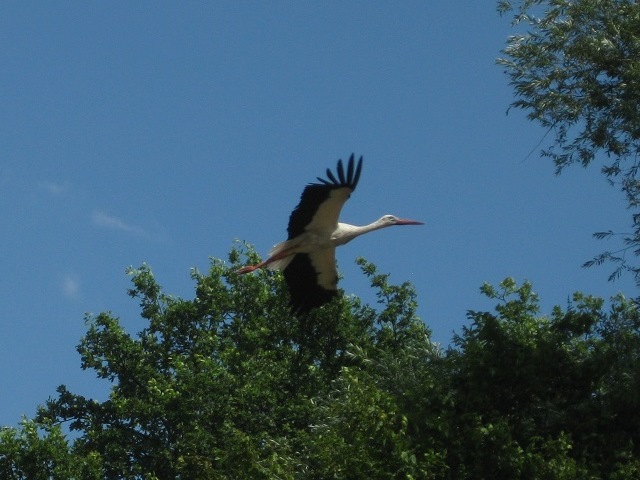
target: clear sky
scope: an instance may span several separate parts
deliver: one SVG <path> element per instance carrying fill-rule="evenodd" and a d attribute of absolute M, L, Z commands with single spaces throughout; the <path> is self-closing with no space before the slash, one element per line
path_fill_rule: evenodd
<path fill-rule="evenodd" d="M 419 315 L 433 331 L 433 338 L 446 346 L 466 322 L 466 310 L 491 308 L 478 291 L 484 281 L 496 283 L 508 276 L 532 281 L 546 313 L 578 290 L 608 298 L 619 291 L 636 294 L 630 278 L 611 284 L 606 281 L 611 268 L 582 269 L 580 264 L 613 245 L 590 238 L 593 231 L 626 228 L 628 212 L 620 195 L 598 174 L 598 167 L 570 169 L 557 178 L 549 160 L 538 158 L 544 131 L 526 120 L 522 112 L 506 110 L 513 98 L 507 79 L 495 62 L 510 32 L 509 19 L 497 16 L 494 2 L 364 2 L 41 2 L 9 1 L 0 5 L 0 112 L 0 201 L 2 257 L 0 328 L 0 425 L 15 425 L 23 414 L 31 416 L 60 383 L 78 393 L 104 400 L 109 386 L 81 368 L 75 347 L 85 331 L 84 312 L 112 311 L 133 335 L 144 327 L 136 301 L 125 295 L 130 282 L 124 268 L 148 262 L 167 293 L 193 298 L 190 267 L 207 271 L 210 257 L 225 258 L 235 239 L 248 240 L 265 256 L 271 246 L 286 237 L 287 220 L 305 184 L 353 152 L 365 158 L 359 187 L 343 211 L 342 221 L 364 225 L 387 213 L 425 221 L 425 226 L 392 228 L 367 235 L 337 250 L 344 291 L 373 302 L 376 298 L 353 260 L 363 255 L 395 282 L 412 281 L 418 291 Z"/>

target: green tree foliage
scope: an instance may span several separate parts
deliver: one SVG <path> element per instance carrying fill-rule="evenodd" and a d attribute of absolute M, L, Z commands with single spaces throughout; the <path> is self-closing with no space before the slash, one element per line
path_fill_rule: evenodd
<path fill-rule="evenodd" d="M 631 271 L 640 285 L 640 269 L 627 262 L 623 254 L 628 250 L 640 255 L 640 178 L 639 174 L 640 134 L 640 3 L 634 0 L 526 0 L 512 1 L 500 0 L 497 5 L 500 13 L 514 13 L 514 23 L 522 33 L 510 37 L 504 50 L 505 57 L 498 60 L 510 78 L 517 98 L 513 105 L 528 112 L 528 117 L 554 133 L 556 139 L 542 153 L 554 160 L 558 172 L 570 164 L 589 165 L 596 157 L 605 158 L 602 170 L 609 180 L 623 191 L 632 212 L 632 233 L 623 235 L 624 246 L 619 252 L 605 252 L 586 264 L 595 265 L 610 259 L 619 265 L 610 278 L 615 278 L 624 270 Z M 601 232 L 595 235 L 601 239 L 612 236 L 613 232 Z"/>
<path fill-rule="evenodd" d="M 69 445 L 59 424 L 24 419 L 20 424 L 20 428 L 4 427 L 0 428 L 0 478 L 7 480 L 28 479 L 33 480 L 68 479 L 72 478 L 97 479 L 103 478 L 101 474 L 101 463 L 95 455 L 75 455 Z"/>
<path fill-rule="evenodd" d="M 495 313 L 468 312 L 473 324 L 454 340 L 459 349 L 451 356 L 453 389 L 456 393 L 456 406 L 450 424 L 465 432 L 460 439 L 464 445 L 456 450 L 463 455 L 458 461 L 461 472 L 473 478 L 491 478 L 492 473 L 499 478 L 612 478 L 626 468 L 640 473 L 640 432 L 637 428 L 640 408 L 636 393 L 640 385 L 640 322 L 634 303 L 619 297 L 614 300 L 609 314 L 603 312 L 603 300 L 576 294 L 567 312 L 556 307 L 550 317 L 540 317 L 537 297 L 528 283 L 518 287 L 512 279 L 506 279 L 497 289 L 487 284 L 482 289 L 485 295 L 499 301 Z M 494 458 L 490 464 L 485 461 L 487 451 Z M 628 353 L 614 360 L 616 351 Z"/>
<path fill-rule="evenodd" d="M 145 327 L 132 336 L 110 312 L 87 318 L 87 331 L 78 348 L 83 366 L 111 383 L 109 398 L 97 402 L 59 386 L 57 395 L 40 408 L 35 420 L 24 420 L 18 428 L 0 429 L 0 477 L 10 479 L 66 478 L 195 479 L 263 478 L 472 479 L 494 478 L 553 479 L 632 478 L 640 473 L 640 319 L 634 306 L 622 297 L 613 300 L 607 313 L 602 300 L 577 294 L 565 312 L 557 307 L 550 316 L 541 316 L 531 285 L 505 280 L 499 287 L 483 286 L 482 292 L 497 303 L 494 312 L 469 312 L 470 326 L 455 337 L 453 345 L 445 352 L 431 341 L 429 329 L 415 315 L 416 297 L 411 284 L 394 285 L 370 263 L 358 260 L 379 298 L 375 309 L 354 297 L 344 296 L 300 319 L 290 314 L 282 276 L 269 271 L 241 277 L 235 274 L 243 254 L 233 249 L 228 263 L 214 260 L 207 275 L 194 271 L 195 297 L 190 301 L 166 295 L 146 265 L 131 271 L 131 296 L 139 300 Z M 254 251 L 246 253 L 255 262 Z"/>

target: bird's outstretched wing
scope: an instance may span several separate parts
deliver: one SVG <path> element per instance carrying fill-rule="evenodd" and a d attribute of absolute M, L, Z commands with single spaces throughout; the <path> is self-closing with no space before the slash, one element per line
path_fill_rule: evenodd
<path fill-rule="evenodd" d="M 307 185 L 303 192 L 299 203 L 290 216 L 288 227 L 288 240 L 292 239 L 307 231 L 320 230 L 329 230 L 337 228 L 338 219 L 342 207 L 356 187 L 360 176 L 362 165 L 362 156 L 356 164 L 353 154 L 349 158 L 346 173 L 341 159 L 337 164 L 337 177 L 330 169 L 326 170 L 327 179 L 317 177 L 320 183 L 312 183 Z"/>
<path fill-rule="evenodd" d="M 290 294 L 290 303 L 293 311 L 297 314 L 305 314 L 311 310 L 327 303 L 337 296 L 337 274 L 335 262 L 335 249 L 330 248 L 308 253 L 299 253 L 295 255 L 283 272 Z"/>

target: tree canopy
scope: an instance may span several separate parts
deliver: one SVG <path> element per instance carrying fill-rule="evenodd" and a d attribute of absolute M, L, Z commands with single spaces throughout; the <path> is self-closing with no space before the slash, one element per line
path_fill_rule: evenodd
<path fill-rule="evenodd" d="M 64 385 L 40 408 L 36 417 L 0 431 L 0 477 L 10 479 L 67 478 L 290 478 L 395 478 L 418 479 L 543 478 L 556 479 L 629 478 L 640 473 L 640 407 L 636 393 L 640 388 L 640 319 L 634 305 L 622 297 L 614 299 L 607 313 L 602 299 L 576 294 L 567 309 L 556 308 L 549 316 L 541 315 L 531 284 L 518 285 L 509 278 L 496 287 L 484 285 L 481 292 L 496 302 L 495 312 L 469 311 L 470 323 L 446 350 L 433 343 L 425 323 L 415 316 L 416 296 L 410 283 L 394 285 L 370 263 L 358 260 L 380 300 L 375 308 L 346 295 L 302 318 L 290 314 L 282 275 L 270 271 L 242 277 L 235 274 L 243 254 L 234 248 L 227 263 L 214 259 L 207 275 L 194 270 L 195 296 L 190 301 L 165 294 L 147 265 L 129 271 L 133 285 L 128 293 L 139 301 L 146 327 L 134 335 L 125 330 L 116 316 L 106 312 L 87 317 L 87 332 L 78 346 L 82 367 L 111 383 L 109 398 L 97 401 L 69 391 Z"/>
<path fill-rule="evenodd" d="M 617 251 L 608 251 L 587 262 L 588 266 L 611 260 L 618 265 L 610 278 L 614 279 L 624 271 L 631 271 L 640 285 L 640 269 L 624 255 L 629 250 L 636 256 L 640 254 L 640 178 L 639 174 L 640 136 L 640 4 L 634 0 L 525 0 L 513 1 L 500 0 L 497 8 L 502 14 L 513 13 L 513 25 L 520 32 L 510 37 L 498 63 L 503 66 L 513 85 L 516 98 L 512 106 L 526 111 L 529 118 L 543 126 L 556 137 L 542 153 L 554 161 L 558 173 L 571 164 L 587 166 L 597 159 L 605 176 L 624 193 L 631 215 L 631 232 L 627 234 L 609 231 L 595 233 L 597 238 L 622 236 L 623 246 Z"/>

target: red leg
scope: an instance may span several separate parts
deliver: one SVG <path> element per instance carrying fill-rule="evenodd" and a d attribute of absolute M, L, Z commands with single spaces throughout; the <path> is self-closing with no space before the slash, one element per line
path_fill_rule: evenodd
<path fill-rule="evenodd" d="M 236 271 L 236 273 L 240 275 L 252 272 L 256 270 L 264 267 L 277 260 L 284 258 L 292 253 L 291 250 L 293 249 L 286 249 L 273 256 L 266 260 L 258 264 L 246 266 Z"/>
<path fill-rule="evenodd" d="M 237 274 L 240 275 L 244 274 L 249 273 L 261 267 L 259 266 L 261 265 L 249 265 L 251 266 L 246 266 L 236 271 Z"/>

